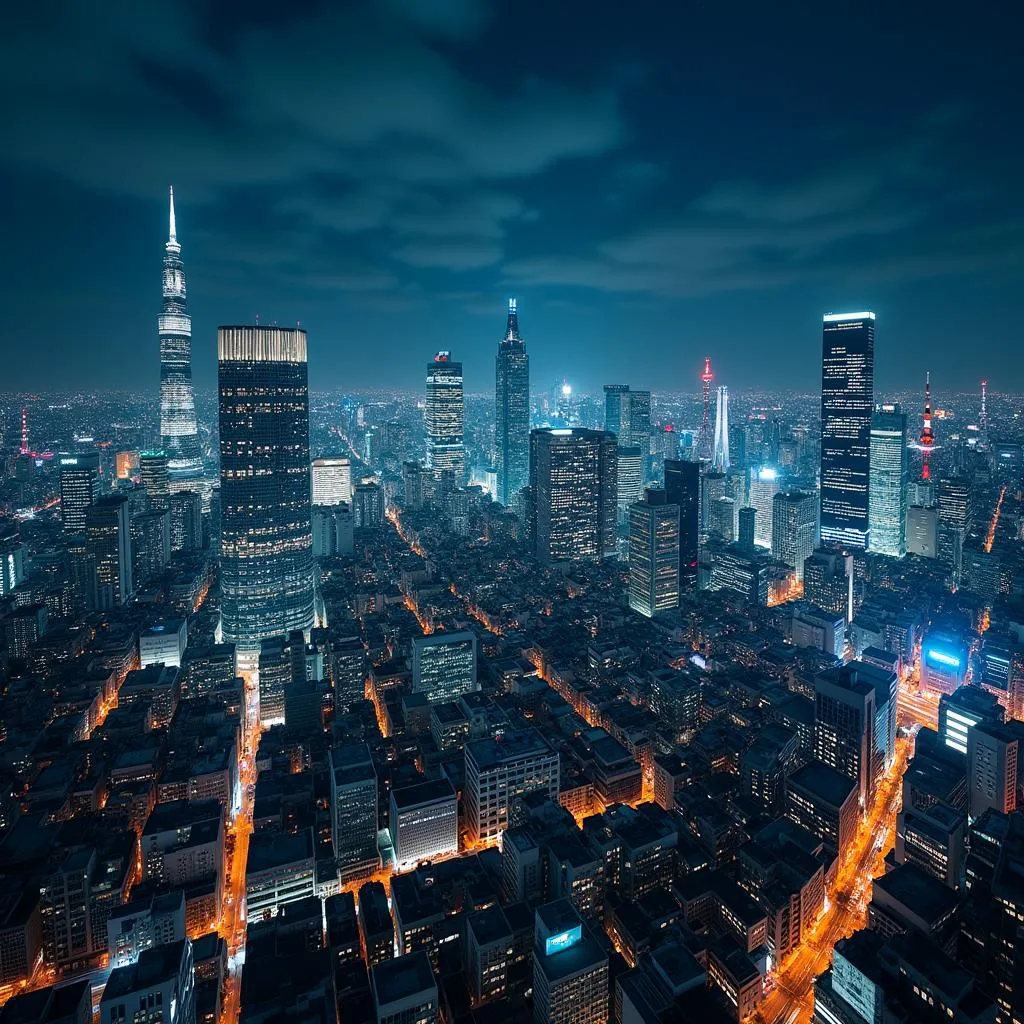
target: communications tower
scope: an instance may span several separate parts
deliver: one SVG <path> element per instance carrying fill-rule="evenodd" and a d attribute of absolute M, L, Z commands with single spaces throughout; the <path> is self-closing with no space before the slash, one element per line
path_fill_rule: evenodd
<path fill-rule="evenodd" d="M 711 367 L 710 357 L 706 357 L 703 374 L 701 374 L 702 388 L 702 421 L 698 436 L 697 451 L 699 460 L 711 460 L 713 452 L 713 439 L 710 416 L 710 406 L 711 386 L 714 376 Z"/>

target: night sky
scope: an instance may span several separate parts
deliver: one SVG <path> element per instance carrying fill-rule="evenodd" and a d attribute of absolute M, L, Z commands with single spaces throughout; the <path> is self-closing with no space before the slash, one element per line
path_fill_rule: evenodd
<path fill-rule="evenodd" d="M 465 362 L 468 391 L 489 391 L 507 296 L 517 295 L 537 389 L 565 375 L 579 388 L 615 381 L 657 389 L 695 389 L 704 354 L 711 354 L 721 384 L 817 387 L 822 312 L 866 308 L 877 311 L 877 378 L 882 388 L 916 384 L 930 366 L 936 392 L 967 388 L 986 375 L 994 391 L 1023 390 L 1024 124 L 1019 50 L 1024 21 L 1020 3 L 600 2 L 486 3 L 481 0 L 369 0 L 359 3 L 36 1 L 6 8 L 0 53 L 3 338 L 0 388 L 159 387 L 157 324 L 168 184 L 174 184 L 191 307 L 196 381 L 213 386 L 217 323 L 301 321 L 310 331 L 312 387 L 419 387 L 428 357 L 443 347 Z"/>

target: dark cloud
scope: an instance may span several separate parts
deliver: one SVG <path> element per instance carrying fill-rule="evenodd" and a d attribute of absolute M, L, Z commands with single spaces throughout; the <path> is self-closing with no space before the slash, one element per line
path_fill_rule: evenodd
<path fill-rule="evenodd" d="M 138 366 L 139 338 L 152 335 L 166 186 L 174 183 L 198 338 L 256 308 L 352 343 L 343 367 L 352 384 L 391 374 L 410 384 L 433 345 L 467 349 L 466 369 L 488 380 L 505 292 L 519 291 L 538 378 L 584 365 L 596 378 L 616 367 L 624 334 L 639 374 L 672 370 L 677 324 L 686 320 L 709 344 L 741 309 L 770 309 L 782 337 L 798 315 L 812 324 L 821 307 L 851 300 L 930 310 L 934 347 L 960 359 L 930 288 L 941 282 L 942 302 L 964 302 L 993 328 L 1017 321 L 1013 285 L 1021 261 L 1020 138 L 1009 129 L 1021 107 L 1005 71 L 1015 61 L 1010 20 L 996 12 L 978 12 L 976 46 L 965 45 L 966 26 L 933 12 L 926 25 L 902 9 L 804 12 L 749 3 L 621 9 L 574 0 L 540 9 L 478 0 L 293 1 L 61 4 L 45 0 L 8 11 L 0 47 L 0 187 L 10 206 L 0 266 L 11 294 L 6 311 L 11 330 L 32 330 L 50 345 L 109 351 L 109 368 Z M 27 384 L 49 367 L 31 357 L 15 368 Z M 748 343 L 763 349 L 772 332 L 761 326 Z M 155 352 L 137 379 L 155 375 Z M 900 366 L 915 358 L 907 341 Z"/>

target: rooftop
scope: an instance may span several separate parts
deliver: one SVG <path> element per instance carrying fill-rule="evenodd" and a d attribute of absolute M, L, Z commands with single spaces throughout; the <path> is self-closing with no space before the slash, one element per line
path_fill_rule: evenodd
<path fill-rule="evenodd" d="M 450 782 L 446 779 L 434 779 L 392 790 L 391 797 L 396 807 L 401 810 L 444 800 L 454 800 L 456 795 Z"/>
<path fill-rule="evenodd" d="M 374 966 L 371 971 L 372 986 L 377 1007 L 411 998 L 421 993 L 431 993 L 435 1000 L 437 996 L 437 983 L 427 954 L 423 949 L 397 958 L 386 960 Z"/>
<path fill-rule="evenodd" d="M 483 770 L 495 768 L 502 764 L 531 756 L 557 756 L 539 733 L 533 730 L 510 730 L 500 739 L 482 739 L 469 742 L 466 746 L 467 758 L 472 757 L 479 769 Z"/>
<path fill-rule="evenodd" d="M 857 782 L 820 761 L 811 761 L 790 775 L 786 786 L 797 788 L 835 808 L 840 808 L 857 790 Z"/>

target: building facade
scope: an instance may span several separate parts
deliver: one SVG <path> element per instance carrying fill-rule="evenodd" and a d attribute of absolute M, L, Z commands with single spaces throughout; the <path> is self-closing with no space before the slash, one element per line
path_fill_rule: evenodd
<path fill-rule="evenodd" d="M 463 486 L 466 478 L 466 457 L 464 443 L 464 424 L 465 418 L 463 368 L 461 363 L 452 361 L 450 351 L 439 351 L 427 366 L 426 380 L 425 425 L 427 445 L 427 465 L 437 480 L 445 473 L 451 473 L 454 486 Z"/>
<path fill-rule="evenodd" d="M 258 652 L 260 640 L 297 629 L 310 630 L 314 621 L 307 347 L 306 332 L 296 328 L 233 326 L 218 330 L 220 412 L 222 629 L 224 641 L 235 643 L 240 654 Z"/>
<path fill-rule="evenodd" d="M 883 405 L 878 408 L 872 417 L 870 436 L 869 513 L 869 550 L 876 553 L 901 558 L 906 552 L 906 532 L 909 461 L 907 443 L 907 419 L 898 405 Z"/>
<path fill-rule="evenodd" d="M 869 525 L 870 434 L 874 398 L 874 339 L 875 315 L 872 311 L 844 314 L 826 314 L 823 323 L 820 480 L 821 494 L 821 541 L 861 549 L 868 547 Z"/>
<path fill-rule="evenodd" d="M 161 365 L 160 410 L 161 445 L 167 454 L 169 475 L 176 481 L 194 481 L 202 476 L 203 464 L 199 442 L 191 364 L 191 319 L 187 309 L 185 279 L 180 245 L 177 241 L 173 189 L 170 190 L 169 235 L 163 260 L 162 309 L 158 319 Z"/>
<path fill-rule="evenodd" d="M 595 560 L 614 555 L 616 548 L 617 476 L 617 442 L 613 433 L 580 428 L 535 430 L 531 432 L 530 479 L 530 527 L 534 553 L 539 560 L 549 563 L 576 559 Z"/>
<path fill-rule="evenodd" d="M 667 503 L 666 492 L 662 490 L 648 489 L 645 499 L 632 504 L 629 509 L 629 602 L 632 609 L 648 617 L 678 606 L 680 593 L 679 576 L 679 507 Z"/>
<path fill-rule="evenodd" d="M 497 477 L 497 500 L 508 507 L 512 502 L 513 496 L 529 484 L 530 419 L 529 358 L 519 330 L 516 298 L 509 299 L 505 337 L 499 342 L 496 358 L 496 425 L 495 442 Z"/>

